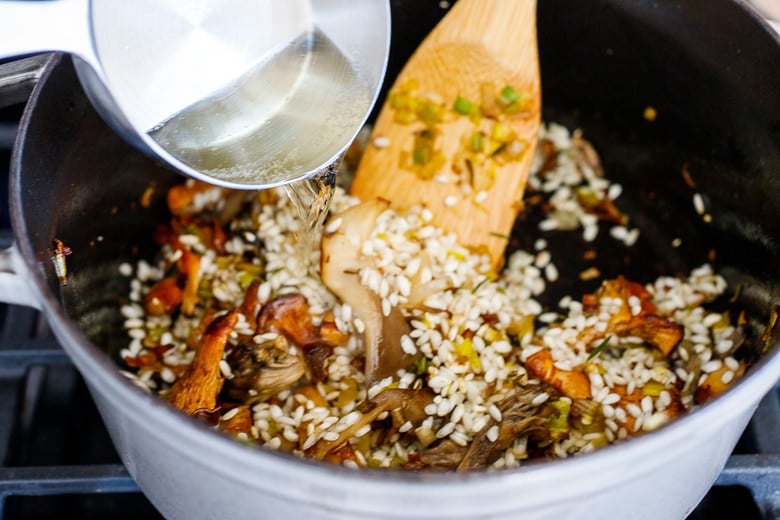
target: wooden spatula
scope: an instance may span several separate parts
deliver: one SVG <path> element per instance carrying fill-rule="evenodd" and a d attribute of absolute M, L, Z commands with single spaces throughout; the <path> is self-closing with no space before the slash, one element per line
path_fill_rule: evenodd
<path fill-rule="evenodd" d="M 418 203 L 432 210 L 435 224 L 456 233 L 462 244 L 489 252 L 496 267 L 501 264 L 507 239 L 522 203 L 522 196 L 537 140 L 541 106 L 541 97 L 536 30 L 536 0 L 459 0 L 416 50 L 399 75 L 380 113 L 352 184 L 351 193 L 365 200 L 380 198 L 388 200 L 393 207 L 402 211 Z"/>

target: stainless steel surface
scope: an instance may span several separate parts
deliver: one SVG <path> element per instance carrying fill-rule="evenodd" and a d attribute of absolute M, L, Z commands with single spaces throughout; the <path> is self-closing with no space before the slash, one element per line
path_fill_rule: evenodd
<path fill-rule="evenodd" d="M 40 55 L 0 64 L 0 108 L 26 101 L 39 78 L 47 57 Z M 0 134 L 1 142 L 9 142 L 9 131 L 6 126 Z"/>
<path fill-rule="evenodd" d="M 51 0 L 39 2 L 0 1 L 0 33 L 4 34 L 0 56 L 12 56 L 51 50 L 65 50 L 77 56 L 77 70 L 90 98 L 103 117 L 131 143 L 183 173 L 225 186 L 256 189 L 284 184 L 311 176 L 339 159 L 368 117 L 383 79 L 389 44 L 389 5 L 387 0 L 202 0 L 196 3 L 188 0 Z"/>
<path fill-rule="evenodd" d="M 759 12 L 771 22 L 780 23 L 780 3 L 776 0 L 748 0 Z M 776 26 L 780 28 L 780 25 Z"/>

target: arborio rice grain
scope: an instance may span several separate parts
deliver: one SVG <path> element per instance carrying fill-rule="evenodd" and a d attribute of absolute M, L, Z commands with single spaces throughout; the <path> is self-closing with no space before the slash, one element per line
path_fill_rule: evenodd
<path fill-rule="evenodd" d="M 139 385 L 242 441 L 355 467 L 469 469 L 514 467 L 533 457 L 568 457 L 656 429 L 731 385 L 747 368 L 740 354 L 740 331 L 729 316 L 706 308 L 727 289 L 724 280 L 705 264 L 683 277 L 666 276 L 644 286 L 624 279 L 606 280 L 596 294 L 564 296 L 558 308 L 545 309 L 538 298 L 559 279 L 558 261 L 547 248 L 546 233 L 565 229 L 591 242 L 607 226 L 611 237 L 630 247 L 640 234 L 611 203 L 622 194 L 622 186 L 608 181 L 579 133 L 551 123 L 543 126 L 528 191 L 544 195 L 548 210 L 536 233 L 533 251 L 512 251 L 501 273 L 492 272 L 489 259 L 459 246 L 454 237 L 430 225 L 430 212 L 417 208 L 403 215 L 388 209 L 380 214 L 368 239 L 356 246 L 363 257 L 358 277 L 380 300 L 384 316 L 400 311 L 409 327 L 397 346 L 415 362 L 391 375 L 371 382 L 365 376 L 364 309 L 339 301 L 319 279 L 320 250 L 300 259 L 296 238 L 301 224 L 287 198 L 271 192 L 254 196 L 218 227 L 210 219 L 224 211 L 225 191 L 188 182 L 179 192 L 196 196 L 175 216 L 154 263 L 122 264 L 120 274 L 134 277 L 123 312 L 128 337 L 122 373 Z M 185 395 L 183 380 L 200 385 L 188 368 L 218 335 L 208 323 L 232 320 L 214 368 L 205 366 L 213 391 L 204 401 L 200 386 Z M 263 318 L 279 302 L 295 302 L 292 321 Z M 336 189 L 330 213 L 337 214 L 359 202 Z M 344 223 L 338 216 L 327 223 L 325 233 L 336 233 Z M 595 204 L 614 218 L 599 222 L 592 208 Z"/>

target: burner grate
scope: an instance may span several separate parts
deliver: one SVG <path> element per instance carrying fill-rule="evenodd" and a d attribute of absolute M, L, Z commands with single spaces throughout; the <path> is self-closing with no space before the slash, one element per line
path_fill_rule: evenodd
<path fill-rule="evenodd" d="M 60 346 L 47 331 L 44 320 L 35 311 L 15 306 L 0 306 L 0 462 L 0 520 L 48 517 L 62 511 L 78 512 L 88 518 L 102 518 L 109 515 L 120 518 L 154 518 L 160 516 L 140 492 L 137 485 L 119 460 L 83 381 Z"/>

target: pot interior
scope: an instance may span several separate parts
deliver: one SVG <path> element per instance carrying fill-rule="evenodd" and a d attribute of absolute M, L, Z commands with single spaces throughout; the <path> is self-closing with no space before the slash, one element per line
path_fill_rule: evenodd
<path fill-rule="evenodd" d="M 734 2 L 591 0 L 540 0 L 538 19 L 543 92 L 543 120 L 581 129 L 599 153 L 608 176 L 624 186 L 618 205 L 642 232 L 635 246 L 623 247 L 602 232 L 597 244 L 602 279 L 620 274 L 645 283 L 662 274 L 683 274 L 706 262 L 712 262 L 734 288 L 740 286 L 739 296 L 760 323 L 780 301 L 780 222 L 777 218 L 780 181 L 780 45 L 768 31 L 760 31 L 757 19 Z M 61 300 L 68 315 L 96 345 L 113 356 L 126 344 L 118 307 L 128 294 L 128 279 L 119 275 L 119 264 L 152 257 L 154 225 L 166 222 L 165 189 L 183 178 L 162 168 L 123 142 L 98 117 L 83 94 L 68 57 L 54 58 L 29 105 L 14 164 L 12 203 L 16 228 L 35 256 L 50 291 Z M 393 40 L 387 86 L 416 45 L 445 12 L 435 1 L 393 0 Z M 548 237 L 554 257 L 571 259 L 559 263 L 561 283 L 547 295 L 552 306 L 563 293 L 579 295 L 594 289 L 599 280 L 582 282 L 577 275 L 584 268 L 583 251 L 594 246 L 567 236 Z M 68 286 L 61 287 L 49 258 L 52 239 L 58 238 L 70 247 Z M 524 232 L 542 217 L 531 211 L 518 221 L 510 248 L 531 249 L 531 234 Z M 712 220 L 706 221 L 691 202 L 694 192 L 704 196 Z M 642 116 L 649 106 L 658 114 L 653 122 Z M 685 181 L 684 171 L 695 181 L 695 190 Z"/>

